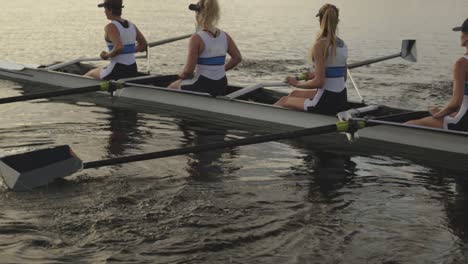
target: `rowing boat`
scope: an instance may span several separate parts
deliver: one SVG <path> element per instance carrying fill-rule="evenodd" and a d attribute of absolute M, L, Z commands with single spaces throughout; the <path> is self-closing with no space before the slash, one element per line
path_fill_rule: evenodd
<path fill-rule="evenodd" d="M 119 104 L 123 106 L 162 109 L 222 120 L 272 128 L 276 130 L 291 130 L 301 128 L 309 128 L 333 124 L 337 121 L 336 116 L 331 116 L 304 112 L 278 107 L 272 105 L 283 93 L 268 89 L 258 89 L 252 92 L 233 99 L 228 96 L 215 98 L 207 94 L 173 90 L 165 88 L 169 83 L 175 80 L 177 76 L 145 75 L 124 80 L 129 86 L 114 93 Z M 429 115 L 424 111 L 415 111 L 379 106 L 377 111 L 365 113 L 366 117 L 371 117 L 373 121 L 380 122 L 379 126 L 367 128 L 359 132 L 360 141 L 369 142 L 380 142 L 377 144 L 391 144 L 393 148 L 410 147 L 442 155 L 447 154 L 468 155 L 468 133 L 413 126 L 404 124 L 405 121 Z M 51 70 L 40 66 L 0 62 L 0 78 L 26 83 L 44 84 L 48 87 L 74 88 L 97 85 L 101 82 L 81 76 L 87 69 L 81 64 L 70 65 L 64 68 Z M 112 102 L 108 97 L 108 93 L 98 92 L 93 96 L 93 100 Z M 351 108 L 362 108 L 364 104 L 350 102 Z M 230 86 L 229 88 L 232 93 L 239 91 L 242 87 Z M 340 136 L 339 142 L 345 142 L 344 137 Z M 333 140 L 336 142 L 336 134 Z"/>

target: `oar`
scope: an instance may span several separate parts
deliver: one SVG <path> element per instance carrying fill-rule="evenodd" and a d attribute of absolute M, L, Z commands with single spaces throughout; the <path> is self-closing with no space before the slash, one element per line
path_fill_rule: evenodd
<path fill-rule="evenodd" d="M 232 100 L 237 98 L 241 96 L 252 92 L 261 88 L 272 87 L 281 87 L 288 86 L 290 85 L 284 82 L 277 82 L 275 83 L 262 83 L 251 85 L 232 93 L 225 96 L 225 98 Z"/>
<path fill-rule="evenodd" d="M 61 146 L 33 151 L 4 157 L 0 159 L 0 175 L 9 188 L 16 191 L 26 191 L 38 187 L 46 185 L 58 178 L 64 178 L 84 169 L 89 169 L 141 161 L 172 157 L 192 153 L 196 153 L 220 149 L 263 143 L 271 141 L 275 141 L 336 132 L 348 132 L 357 130 L 366 126 L 366 121 L 358 121 L 356 122 L 344 122 L 312 128 L 252 137 L 210 144 L 167 150 L 110 159 L 83 163 L 74 153 L 69 146 Z"/>
<path fill-rule="evenodd" d="M 376 58 L 350 64 L 348 65 L 348 69 L 351 69 L 359 67 L 364 66 L 370 65 L 375 63 L 391 59 L 400 57 L 408 61 L 413 62 L 417 62 L 417 57 L 416 40 L 403 40 L 402 43 L 402 47 L 400 53 L 395 54 L 387 56 Z"/>
<path fill-rule="evenodd" d="M 96 58 L 80 58 L 61 63 L 50 66 L 45 69 L 50 70 L 56 70 L 76 63 L 83 62 L 100 61 L 103 59 L 99 57 L 94 57 Z M 154 47 L 173 42 L 191 37 L 194 34 L 188 34 L 180 36 L 179 36 L 152 42 L 148 44 L 148 48 L 150 48 Z M 135 57 L 137 58 L 146 58 L 149 56 L 147 55 L 142 55 L 140 56 Z"/>
<path fill-rule="evenodd" d="M 351 64 L 347 65 L 348 69 L 352 69 L 373 64 L 379 62 L 399 57 L 412 62 L 416 62 L 417 60 L 416 40 L 402 40 L 402 47 L 400 53 L 395 54 L 383 57 L 376 58 L 358 62 Z M 275 82 L 276 83 L 264 83 L 256 84 L 249 86 L 237 91 L 227 95 L 225 97 L 232 100 L 244 95 L 252 92 L 259 89 L 267 87 L 271 87 L 288 86 L 288 84 Z"/>
<path fill-rule="evenodd" d="M 112 92 L 118 89 L 125 87 L 125 83 L 116 81 L 106 81 L 102 82 L 98 85 L 89 86 L 70 89 L 65 89 L 39 93 L 4 98 L 0 98 L 0 104 L 5 104 L 17 102 L 33 100 L 38 99 L 43 99 L 62 96 L 80 94 L 99 91 L 107 91 Z"/>
<path fill-rule="evenodd" d="M 82 62 L 93 62 L 100 61 L 104 60 L 100 57 L 94 57 L 92 58 L 79 58 L 64 62 L 56 64 L 53 65 L 45 68 L 45 69 L 50 70 L 55 70 L 71 65 Z M 146 55 L 140 55 L 135 57 L 137 59 L 142 59 L 146 58 Z"/>
<path fill-rule="evenodd" d="M 194 34 L 187 34 L 185 35 L 184 35 L 176 37 L 166 39 L 153 42 L 149 43 L 148 46 L 149 47 L 151 48 L 152 47 L 158 46 L 169 43 L 174 42 L 180 40 L 186 39 L 191 37 Z"/>

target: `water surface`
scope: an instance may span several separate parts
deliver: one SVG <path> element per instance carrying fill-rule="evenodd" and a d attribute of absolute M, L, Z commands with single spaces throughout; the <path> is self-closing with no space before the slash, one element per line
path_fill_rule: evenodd
<path fill-rule="evenodd" d="M 383 153 L 360 155 L 353 153 L 331 153 L 297 142 L 273 142 L 257 145 L 85 171 L 43 188 L 24 193 L 0 191 L 0 254 L 2 263 L 306 263 L 468 263 L 468 184 L 465 172 L 452 168 L 441 168 L 409 158 Z M 366 101 L 417 110 L 444 103 L 450 95 L 452 63 L 464 52 L 459 45 L 459 35 L 450 31 L 465 18 L 468 3 L 462 0 L 442 1 L 430 0 L 396 1 L 372 0 L 346 1 L 334 1 L 341 9 L 340 35 L 349 43 L 351 62 L 399 52 L 401 40 L 407 38 L 418 39 L 419 62 L 415 64 L 398 59 L 354 70 L 353 74 Z M 263 133 L 258 128 L 178 115 L 168 112 L 149 112 L 101 106 L 75 99 L 40 101 L 3 105 L 0 129 L 0 154 L 5 155 L 58 144 L 68 144 L 86 161 L 221 141 Z M 223 13 L 221 25 L 235 39 L 243 54 L 244 63 L 229 75 L 230 82 L 242 84 L 277 81 L 307 67 L 307 54 L 318 27 L 315 14 L 324 1 L 253 0 L 249 1 L 220 1 Z M 96 57 L 104 47 L 102 32 L 106 22 L 101 9 L 96 8 L 97 1 L 84 2 L 52 0 L 16 0 L 3 3 L 0 54 L 2 60 L 43 64 L 85 56 Z M 194 31 L 193 14 L 186 9 L 189 1 L 162 1 L 126 0 L 124 14 L 139 26 L 150 42 Z M 187 40 L 151 49 L 151 68 L 154 73 L 176 73 L 183 66 Z M 14 96 L 38 87 L 0 80 L 0 97 Z"/>

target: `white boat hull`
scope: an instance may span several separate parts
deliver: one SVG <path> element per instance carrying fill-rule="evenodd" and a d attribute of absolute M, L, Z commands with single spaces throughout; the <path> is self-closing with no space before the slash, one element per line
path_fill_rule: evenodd
<path fill-rule="evenodd" d="M 136 84 L 116 92 L 118 103 L 133 106 L 149 107 L 174 111 L 234 122 L 270 127 L 273 131 L 315 127 L 332 124 L 338 122 L 335 117 L 297 111 L 258 103 L 239 100 L 231 100 L 215 98 L 208 96 L 177 91 L 159 87 Z M 452 132 L 427 128 L 417 128 L 397 123 L 366 128 L 358 132 L 361 139 L 357 141 L 358 145 L 366 144 L 368 148 L 370 144 L 373 148 L 377 144 L 396 144 L 397 148 L 409 147 L 421 150 L 430 150 L 426 153 L 468 155 L 468 133 Z M 72 74 L 25 67 L 21 70 L 0 69 L 0 77 L 22 82 L 40 83 L 65 88 L 74 88 L 99 84 L 99 81 Z M 346 141 L 344 136 L 340 135 L 338 140 L 342 142 Z M 336 143 L 336 134 L 334 138 Z"/>

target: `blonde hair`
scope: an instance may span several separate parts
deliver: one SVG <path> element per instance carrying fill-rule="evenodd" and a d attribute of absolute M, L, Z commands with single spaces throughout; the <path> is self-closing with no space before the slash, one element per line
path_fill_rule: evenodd
<path fill-rule="evenodd" d="M 325 59 L 329 56 L 329 49 L 331 46 L 332 56 L 334 57 L 336 56 L 337 40 L 336 34 L 339 21 L 339 9 L 334 5 L 330 4 L 326 4 L 321 7 L 317 16 L 320 18 L 320 30 L 316 38 L 316 42 L 320 41 L 324 39 L 325 41 L 325 48 L 322 55 L 323 55 Z M 313 60 L 313 46 L 310 53 L 310 59 Z"/>
<path fill-rule="evenodd" d="M 217 0 L 200 0 L 199 3 L 198 3 L 201 9 L 197 14 L 197 21 L 198 25 L 203 27 L 210 28 L 215 27 L 217 24 L 220 18 L 220 10 L 219 5 Z"/>

